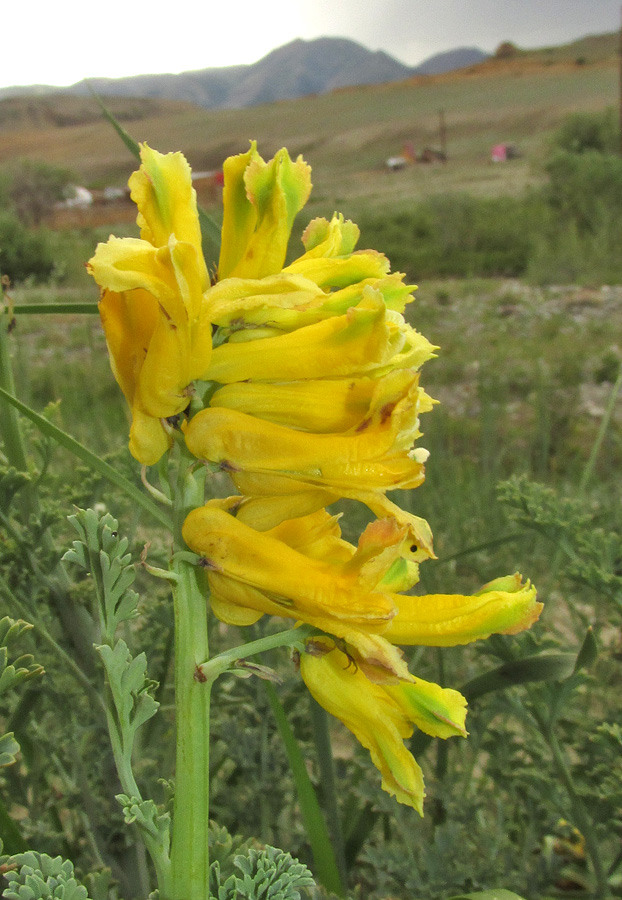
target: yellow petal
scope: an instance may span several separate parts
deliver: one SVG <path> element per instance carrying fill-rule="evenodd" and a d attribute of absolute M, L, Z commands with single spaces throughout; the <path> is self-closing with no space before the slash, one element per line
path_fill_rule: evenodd
<path fill-rule="evenodd" d="M 147 415 L 135 406 L 132 411 L 132 423 L 130 431 L 129 449 L 133 456 L 143 465 L 155 465 L 161 457 L 169 448 L 171 441 L 162 426 L 160 420 Z"/>
<path fill-rule="evenodd" d="M 104 290 L 99 306 L 100 314 L 110 356 L 113 373 L 123 392 L 128 403 L 133 405 L 138 383 L 139 374 L 147 354 L 149 345 L 158 320 L 158 305 L 152 295 L 145 291 L 138 290 L 127 293 Z"/>
<path fill-rule="evenodd" d="M 300 490 L 289 491 L 279 494 L 264 496 L 245 496 L 237 514 L 238 519 L 258 531 L 266 531 L 275 527 L 284 521 L 311 514 L 335 501 L 340 498 L 335 493 L 312 487 L 305 490 L 303 484 Z"/>
<path fill-rule="evenodd" d="M 228 328 L 232 331 L 247 325 L 281 325 L 282 318 L 293 310 L 296 317 L 300 311 L 315 307 L 321 307 L 326 300 L 326 295 L 317 285 L 301 276 L 279 274 L 260 279 L 236 278 L 231 277 L 217 283 L 206 292 L 205 299 L 211 321 L 220 327 Z"/>
<path fill-rule="evenodd" d="M 465 737 L 466 700 L 458 691 L 442 688 L 436 684 L 415 677 L 411 682 L 401 682 L 396 685 L 387 685 L 386 690 L 404 711 L 407 716 L 420 730 L 434 737 L 446 738 L 457 735 Z"/>
<path fill-rule="evenodd" d="M 360 234 L 360 229 L 350 220 L 345 221 L 342 214 L 334 214 L 330 222 L 324 218 L 317 218 L 312 220 L 303 233 L 302 240 L 306 251 L 302 259 L 343 256 L 352 253 L 358 241 Z"/>
<path fill-rule="evenodd" d="M 320 638 L 312 642 L 313 653 L 303 653 L 300 660 L 302 677 L 315 700 L 330 713 L 341 720 L 363 746 L 369 750 L 374 764 L 382 774 L 382 788 L 402 803 L 412 806 L 422 815 L 424 791 L 421 769 L 402 742 L 412 734 L 412 726 L 400 707 L 382 686 L 371 682 L 359 668 L 340 650 L 331 648 L 331 641 L 325 640 L 322 653 Z"/>
<path fill-rule="evenodd" d="M 294 218 L 307 201 L 311 188 L 310 169 L 300 157 L 293 163 L 285 149 L 280 150 L 269 163 L 263 161 L 252 144 L 249 153 L 227 161 L 224 168 L 225 184 L 225 217 L 223 221 L 222 246 L 219 267 L 219 279 L 230 277 L 260 278 L 278 273 L 282 268 Z"/>
<path fill-rule="evenodd" d="M 312 281 L 322 288 L 342 288 L 369 278 L 377 279 L 388 275 L 390 267 L 389 261 L 383 254 L 373 250 L 356 251 L 347 257 L 337 258 L 308 258 L 304 256 L 295 261 L 283 269 L 284 273 L 299 274 Z"/>
<path fill-rule="evenodd" d="M 268 423 L 234 410 L 214 408 L 200 411 L 185 428 L 187 448 L 197 457 L 220 465 L 228 471 L 242 470 L 259 474 L 283 473 L 298 478 L 307 478 L 313 483 L 335 489 L 342 494 L 349 488 L 358 489 L 370 486 L 385 489 L 416 487 L 422 481 L 422 466 L 404 450 L 391 452 L 394 434 L 389 427 L 366 432 L 361 435 L 312 435 Z"/>
<path fill-rule="evenodd" d="M 543 605 L 536 601 L 536 589 L 528 582 L 523 584 L 517 575 L 510 591 L 491 589 L 473 596 L 439 594 L 420 596 L 399 595 L 395 597 L 399 608 L 397 614 L 384 633 L 385 637 L 393 643 L 407 645 L 454 646 L 489 637 L 493 633 L 515 633 L 529 627 L 538 618 Z"/>
<path fill-rule="evenodd" d="M 209 505 L 190 511 L 183 527 L 183 537 L 190 548 L 202 556 L 208 569 L 266 593 L 283 604 L 294 618 L 304 618 L 304 614 L 327 616 L 374 630 L 382 629 L 393 614 L 393 604 L 382 593 L 371 590 L 358 582 L 358 572 L 310 558 L 265 533 L 257 532 L 217 507 Z"/>
<path fill-rule="evenodd" d="M 137 223 L 141 230 L 141 238 L 157 248 L 166 246 L 172 234 L 177 241 L 186 242 L 193 246 L 197 257 L 197 264 L 203 291 L 207 288 L 209 281 L 202 253 L 202 243 L 195 191 L 192 187 L 191 170 L 183 154 L 178 152 L 163 155 L 143 144 L 141 148 L 141 168 L 131 176 L 129 181 L 131 197 L 138 207 Z"/>
<path fill-rule="evenodd" d="M 405 346 L 406 336 L 402 329 L 387 321 L 386 309 L 381 296 L 370 288 L 365 288 L 365 299 L 355 308 L 351 308 L 345 315 L 334 317 L 280 336 L 241 344 L 226 344 L 214 350 L 208 378 L 221 384 L 247 380 L 278 381 L 319 378 L 329 373 L 331 377 L 361 375 L 388 364 Z"/>
<path fill-rule="evenodd" d="M 308 199 L 311 188 L 311 169 L 300 156 L 294 163 L 283 147 L 268 164 L 257 156 L 248 165 L 244 177 L 248 198 L 257 211 L 257 223 L 254 232 L 239 262 L 230 274 L 244 277 L 259 278 L 277 273 L 282 269 L 294 219 Z"/>
<path fill-rule="evenodd" d="M 166 418 L 183 411 L 189 403 L 189 396 L 186 389 L 191 380 L 188 364 L 188 338 L 187 329 L 179 330 L 160 308 L 157 325 L 149 345 L 149 349 L 140 373 L 138 397 L 141 406 L 149 415 Z"/>
<path fill-rule="evenodd" d="M 223 189 L 223 223 L 221 235 L 221 245 L 218 269 L 219 281 L 228 278 L 243 255 L 254 231 L 257 220 L 257 210 L 248 199 L 243 175 L 251 161 L 258 156 L 255 142 L 251 142 L 251 147 L 246 153 L 228 157 L 225 161 L 223 167 L 224 184 Z"/>

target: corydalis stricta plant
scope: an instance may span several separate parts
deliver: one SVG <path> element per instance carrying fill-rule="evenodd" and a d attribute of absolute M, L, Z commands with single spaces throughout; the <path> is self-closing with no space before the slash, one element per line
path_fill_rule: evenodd
<path fill-rule="evenodd" d="M 472 596 L 453 594 L 412 596 L 420 563 L 434 557 L 430 527 L 424 520 L 401 509 L 387 494 L 421 485 L 428 451 L 418 445 L 420 416 L 434 405 L 419 383 L 419 370 L 436 349 L 404 320 L 404 309 L 413 299 L 413 289 L 380 252 L 356 249 L 360 229 L 339 215 L 310 222 L 303 235 L 304 253 L 285 266 L 286 249 L 294 219 L 306 202 L 311 187 L 309 166 L 282 150 L 266 163 L 252 144 L 248 152 L 225 161 L 222 246 L 215 283 L 207 284 L 190 170 L 181 154 L 161 155 L 143 146 L 141 168 L 129 181 L 139 210 L 140 239 L 114 239 L 98 247 L 89 267 L 102 290 L 101 312 L 114 372 L 133 412 L 130 450 L 143 465 L 155 464 L 170 447 L 231 475 L 237 494 L 203 503 L 198 489 L 184 494 L 181 550 L 189 548 L 201 559 L 192 574 L 195 586 L 210 594 L 212 612 L 226 623 L 247 627 L 266 614 L 316 627 L 301 653 L 301 675 L 316 700 L 344 722 L 370 752 L 386 790 L 422 813 L 424 792 L 421 770 L 403 743 L 415 727 L 440 738 L 465 734 L 466 700 L 456 691 L 423 681 L 409 672 L 398 645 L 450 646 L 527 628 L 540 614 L 534 588 L 517 574 L 496 579 Z M 354 546 L 342 539 L 338 519 L 326 508 L 343 497 L 365 504 L 375 517 Z M 200 631 L 207 625 L 198 617 L 192 626 Z"/>

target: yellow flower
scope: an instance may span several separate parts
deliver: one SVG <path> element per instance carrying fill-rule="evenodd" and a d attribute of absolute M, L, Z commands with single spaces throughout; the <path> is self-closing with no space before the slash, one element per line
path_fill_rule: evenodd
<path fill-rule="evenodd" d="M 370 753 L 373 762 L 382 774 L 382 787 L 400 802 L 412 806 L 423 816 L 424 783 L 421 769 L 403 743 L 411 735 L 415 725 L 430 735 L 445 738 L 455 735 L 466 736 L 465 726 L 466 702 L 458 692 L 417 679 L 392 685 L 377 684 L 370 680 L 352 657 L 328 638 L 316 638 L 307 642 L 307 648 L 300 658 L 301 674 L 314 699 L 333 715 L 340 719 Z"/>
<path fill-rule="evenodd" d="M 137 221 L 141 231 L 141 238 L 111 239 L 105 244 L 99 244 L 87 267 L 102 289 L 100 312 L 115 376 L 132 411 L 130 450 L 139 461 L 148 465 L 155 463 L 170 445 L 161 420 L 181 413 L 188 405 L 192 380 L 204 377 L 209 366 L 211 351 L 211 324 L 204 309 L 204 293 L 210 284 L 201 248 L 201 236 L 190 168 L 180 153 L 162 155 L 144 145 L 141 149 L 141 168 L 130 177 L 131 196 L 138 206 Z"/>
<path fill-rule="evenodd" d="M 286 250 L 294 219 L 306 202 L 311 186 L 309 166 L 282 150 L 265 163 L 252 142 L 249 151 L 224 162 L 224 215 L 216 284 L 210 285 L 201 250 L 201 236 L 189 167 L 181 154 L 161 155 L 143 146 L 141 169 L 129 179 L 142 236 L 100 244 L 88 266 L 103 290 L 100 308 L 114 372 L 132 410 L 130 450 L 142 463 L 154 464 L 170 445 L 165 421 L 187 409 L 194 381 L 208 382 L 197 393 L 207 404 L 181 425 L 190 453 L 229 474 L 239 494 L 210 502 L 188 513 L 182 528 L 185 543 L 200 556 L 215 615 L 228 624 L 250 625 L 266 614 L 315 625 L 319 635 L 307 641 L 301 660 L 302 677 L 318 702 L 343 721 L 372 756 L 386 790 L 421 812 L 424 793 L 421 770 L 403 743 L 415 727 L 440 738 L 465 734 L 466 703 L 460 693 L 420 680 L 409 672 L 399 645 L 451 646 L 528 628 L 541 612 L 534 588 L 516 575 L 494 580 L 472 596 L 445 594 L 415 596 L 408 593 L 418 582 L 420 562 L 434 557 L 430 525 L 386 496 L 390 490 L 416 488 L 424 479 L 428 451 L 418 445 L 421 416 L 435 404 L 419 384 L 419 370 L 437 349 L 403 317 L 414 291 L 376 250 L 356 251 L 360 229 L 340 215 L 312 220 L 303 233 L 303 254 L 285 266 Z M 345 497 L 365 504 L 375 517 L 354 545 L 342 539 L 338 518 L 325 509 Z"/>
<path fill-rule="evenodd" d="M 183 527 L 183 537 L 189 547 L 201 556 L 207 572 L 213 609 L 220 618 L 232 624 L 249 624 L 265 613 L 307 622 L 337 635 L 357 627 L 372 631 L 381 631 L 396 612 L 390 594 L 376 587 L 399 555 L 405 531 L 389 520 L 381 520 L 371 524 L 362 535 L 357 549 L 341 540 L 337 520 L 321 510 L 311 515 L 284 522 L 269 531 L 258 532 L 223 509 L 233 507 L 239 497 L 223 501 L 213 501 L 189 513 Z"/>
<path fill-rule="evenodd" d="M 248 153 L 228 158 L 224 165 L 224 212 L 221 250 L 218 268 L 219 280 L 235 277 L 259 279 L 281 271 L 294 218 L 307 201 L 311 188 L 310 169 L 299 156 L 297 162 L 292 162 L 287 151 L 282 148 L 268 164 L 260 157 L 253 142 Z"/>

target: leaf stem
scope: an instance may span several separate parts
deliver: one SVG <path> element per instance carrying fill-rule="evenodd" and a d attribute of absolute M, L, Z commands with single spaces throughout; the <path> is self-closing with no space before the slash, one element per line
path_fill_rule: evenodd
<path fill-rule="evenodd" d="M 233 648 L 222 653 L 202 663 L 197 667 L 200 673 L 207 681 L 212 682 L 221 674 L 235 667 L 236 662 L 272 649 L 290 646 L 300 643 L 313 634 L 317 633 L 317 629 L 312 626 L 303 626 L 291 629 L 264 637 Z"/>

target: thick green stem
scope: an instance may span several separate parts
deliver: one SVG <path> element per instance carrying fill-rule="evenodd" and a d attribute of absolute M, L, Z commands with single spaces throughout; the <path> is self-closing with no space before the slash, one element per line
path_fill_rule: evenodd
<path fill-rule="evenodd" d="M 171 862 L 170 896 L 165 900 L 206 900 L 209 896 L 209 858 L 208 835 L 209 813 L 209 721 L 211 681 L 205 679 L 198 667 L 208 659 L 207 614 L 206 599 L 198 584 L 200 571 L 182 559 L 174 565 L 180 580 L 174 585 L 175 625 L 176 760 L 175 792 Z"/>

